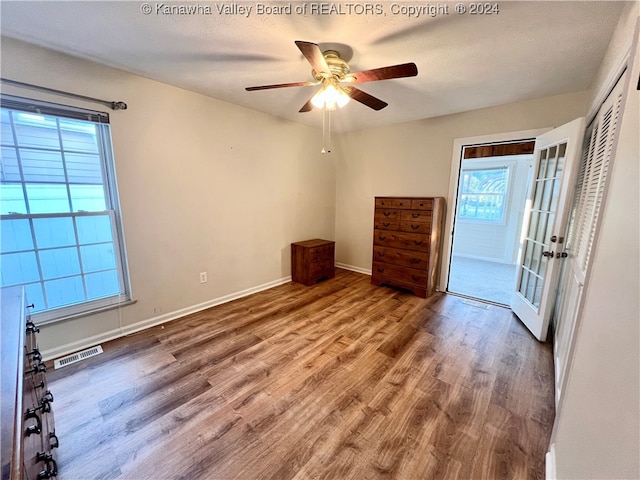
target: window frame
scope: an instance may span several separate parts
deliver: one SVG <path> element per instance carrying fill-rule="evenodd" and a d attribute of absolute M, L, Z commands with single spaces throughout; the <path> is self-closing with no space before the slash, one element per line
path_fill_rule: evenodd
<path fill-rule="evenodd" d="M 16 112 L 56 117 L 56 129 L 61 136 L 60 120 L 75 121 L 88 121 L 96 125 L 96 139 L 102 177 L 102 189 L 104 196 L 105 210 L 72 210 L 73 203 L 69 204 L 69 211 L 42 213 L 32 213 L 28 205 L 27 184 L 53 184 L 65 186 L 68 201 L 73 202 L 71 187 L 74 183 L 68 178 L 66 166 L 64 182 L 30 182 L 24 177 L 19 151 L 20 145 L 12 126 L 13 145 L 1 143 L 3 148 L 15 148 L 20 175 L 19 181 L 9 182 L 21 186 L 26 203 L 26 213 L 11 212 L 0 216 L 0 220 L 27 220 L 34 245 L 24 251 L 34 252 L 38 269 L 38 280 L 17 285 L 39 284 L 46 299 L 45 281 L 48 281 L 43 274 L 39 253 L 47 248 L 38 248 L 35 238 L 34 220 L 50 218 L 71 218 L 76 242 L 68 247 L 77 249 L 78 259 L 81 254 L 81 247 L 87 245 L 80 242 L 77 219 L 81 217 L 108 215 L 111 228 L 111 237 L 109 242 L 113 244 L 115 266 L 118 282 L 118 293 L 93 299 L 86 299 L 87 287 L 85 276 L 94 273 L 81 267 L 79 273 L 85 293 L 85 301 L 53 307 L 32 313 L 32 318 L 40 324 L 46 324 L 77 317 L 84 316 L 132 303 L 130 283 L 116 175 L 110 124 L 108 113 L 2 94 L 0 98 L 0 108 Z M 65 147 L 61 142 L 59 152 L 64 157 Z"/>

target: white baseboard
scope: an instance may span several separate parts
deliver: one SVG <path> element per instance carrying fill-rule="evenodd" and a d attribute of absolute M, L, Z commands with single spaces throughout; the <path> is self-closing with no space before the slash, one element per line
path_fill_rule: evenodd
<path fill-rule="evenodd" d="M 556 468 L 555 447 L 555 443 L 550 444 L 549 450 L 545 456 L 545 476 L 546 480 L 556 480 L 557 477 Z"/>
<path fill-rule="evenodd" d="M 372 273 L 370 269 L 366 269 L 359 267 L 341 263 L 336 262 L 335 265 L 336 267 L 341 268 L 347 270 L 353 271 L 357 273 L 363 273 L 361 274 L 371 275 Z"/>
<path fill-rule="evenodd" d="M 488 257 L 472 255 L 455 253 L 454 252 L 453 257 L 456 257 L 483 261 L 502 264 L 509 265 L 516 263 L 517 262 L 510 262 L 503 258 Z"/>
<path fill-rule="evenodd" d="M 141 321 L 89 337 L 54 348 L 42 351 L 43 360 L 47 361 L 53 359 L 92 347 L 98 344 L 112 340 L 144 330 L 185 316 L 265 290 L 287 283 L 291 281 L 291 276 L 287 276 L 270 282 L 226 295 L 198 304 Z"/>

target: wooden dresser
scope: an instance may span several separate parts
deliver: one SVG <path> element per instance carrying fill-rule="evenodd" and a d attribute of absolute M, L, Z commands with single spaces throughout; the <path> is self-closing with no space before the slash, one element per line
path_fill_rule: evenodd
<path fill-rule="evenodd" d="M 52 450 L 58 447 L 58 439 L 56 435 L 52 408 L 53 396 L 47 386 L 46 369 L 38 348 L 36 335 L 40 330 L 30 320 L 22 287 L 8 287 L 1 290 L 2 309 L 0 319 L 2 334 L 0 341 L 1 346 L 2 376 L 1 383 L 2 395 L 0 404 L 2 437 L 1 448 L 2 480 L 26 480 L 55 478 L 57 474 L 57 466 Z"/>
<path fill-rule="evenodd" d="M 434 293 L 437 280 L 445 203 L 443 197 L 375 197 L 372 273 L 371 283 L 375 285 L 386 284 L 407 289 L 424 299 Z"/>
<path fill-rule="evenodd" d="M 314 284 L 319 280 L 323 279 L 334 278 L 335 274 L 335 242 L 333 241 L 318 239 L 313 239 L 305 241 L 292 243 L 291 250 L 292 280 L 309 286 Z"/>

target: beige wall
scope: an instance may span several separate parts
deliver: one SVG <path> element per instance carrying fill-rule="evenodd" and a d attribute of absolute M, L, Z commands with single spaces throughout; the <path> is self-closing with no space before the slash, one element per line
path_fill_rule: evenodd
<path fill-rule="evenodd" d="M 290 274 L 290 243 L 314 237 L 334 238 L 335 186 L 335 167 L 332 159 L 320 154 L 322 132 L 170 86 L 8 39 L 2 39 L 2 77 L 111 100 L 122 100 L 128 104 L 129 110 L 111 113 L 113 142 L 133 296 L 137 303 L 108 312 L 43 327 L 41 350 L 56 354 L 119 334 L 122 325 L 125 330 L 154 323 L 235 293 L 285 280 Z M 3 88 L 4 92 L 80 105 L 76 102 L 17 89 Z M 208 271 L 208 284 L 199 284 L 199 272 Z M 104 108 L 93 104 L 85 104 L 90 108 Z"/>
<path fill-rule="evenodd" d="M 336 262 L 370 272 L 372 248 L 374 197 L 386 195 L 395 196 L 439 196 L 448 197 L 453 141 L 457 138 L 461 138 L 558 126 L 585 114 L 588 92 L 578 92 L 467 112 L 392 126 L 349 133 L 339 137 L 336 146 L 339 153 L 336 168 Z"/>
<path fill-rule="evenodd" d="M 562 402 L 557 413 L 553 437 L 556 475 L 558 479 L 640 479 L 640 311 L 640 217 L 638 213 L 640 206 L 640 143 L 640 93 L 636 88 L 640 74 L 640 59 L 636 49 L 635 66 L 629 70 L 630 80 L 615 156 L 589 277 L 585 287 L 583 310 L 578 319 L 573 355 Z M 622 17 L 591 96 L 595 101 L 616 76 L 620 63 L 633 43 L 638 47 L 637 33 L 640 10 L 640 3 L 629 4 Z"/>

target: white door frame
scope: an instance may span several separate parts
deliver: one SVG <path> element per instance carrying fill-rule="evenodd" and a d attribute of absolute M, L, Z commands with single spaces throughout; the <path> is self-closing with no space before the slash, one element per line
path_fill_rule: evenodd
<path fill-rule="evenodd" d="M 482 145 L 500 143 L 510 143 L 519 141 L 534 140 L 538 136 L 546 132 L 550 131 L 553 127 L 548 128 L 509 132 L 479 136 L 454 139 L 452 153 L 449 189 L 443 243 L 443 257 L 441 266 L 439 286 L 439 291 L 446 292 L 448 289 L 448 282 L 450 265 L 450 261 L 453 245 L 453 231 L 455 220 L 455 214 L 457 207 L 457 203 L 459 176 L 464 146 Z"/>

